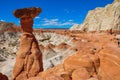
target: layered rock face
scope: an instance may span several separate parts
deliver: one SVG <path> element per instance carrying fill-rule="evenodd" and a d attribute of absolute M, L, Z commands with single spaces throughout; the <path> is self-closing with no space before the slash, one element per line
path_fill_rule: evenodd
<path fill-rule="evenodd" d="M 33 31 L 32 27 L 33 23 L 33 18 L 38 15 L 41 11 L 41 9 L 39 8 L 27 8 L 23 9 L 19 9 L 14 12 L 14 15 L 19 18 L 20 18 L 21 28 L 23 32 L 22 37 L 21 35 L 20 47 L 18 52 L 17 53 L 16 63 L 15 63 L 13 71 L 12 80 L 21 80 L 25 79 L 25 80 L 31 77 L 32 77 L 36 76 L 39 72 L 43 71 L 42 55 L 42 54 L 39 48 L 38 43 L 32 32 Z"/>
<path fill-rule="evenodd" d="M 120 30 L 120 2 L 119 0 L 115 0 L 112 4 L 108 4 L 108 5 L 104 7 L 106 8 L 96 8 L 95 10 L 89 11 L 87 15 L 85 20 L 84 20 L 83 24 L 77 25 L 73 25 L 71 28 L 71 30 L 77 30 L 92 31 L 107 30 L 111 30 L 109 29 L 116 30 Z"/>

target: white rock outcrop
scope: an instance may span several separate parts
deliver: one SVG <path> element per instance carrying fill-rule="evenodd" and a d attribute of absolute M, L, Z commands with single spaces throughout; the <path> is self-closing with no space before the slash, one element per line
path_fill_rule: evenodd
<path fill-rule="evenodd" d="M 83 24 L 76 26 L 76 25 L 72 27 L 71 26 L 71 30 L 77 30 L 92 31 L 107 30 L 111 30 L 109 29 L 116 30 L 120 30 L 120 0 L 116 0 L 111 4 L 109 4 L 103 8 L 97 8 L 94 10 L 89 11 L 87 15 L 85 20 L 84 20 Z"/>

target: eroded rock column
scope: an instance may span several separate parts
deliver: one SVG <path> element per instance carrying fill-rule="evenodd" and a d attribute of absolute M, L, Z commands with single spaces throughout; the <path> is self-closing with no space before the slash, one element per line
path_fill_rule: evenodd
<path fill-rule="evenodd" d="M 35 77 L 39 72 L 43 71 L 42 55 L 42 54 L 39 48 L 38 43 L 35 37 L 32 32 L 33 32 L 33 28 L 32 28 L 34 20 L 33 22 L 33 18 L 37 16 L 41 11 L 41 9 L 39 8 L 32 7 L 34 8 L 29 8 L 19 9 L 14 12 L 14 16 L 18 18 L 20 18 L 20 22 L 22 31 L 23 32 L 21 38 L 20 43 L 20 47 L 18 52 L 17 53 L 16 63 L 15 63 L 13 72 L 12 76 L 12 80 L 25 80 L 31 77 Z"/>

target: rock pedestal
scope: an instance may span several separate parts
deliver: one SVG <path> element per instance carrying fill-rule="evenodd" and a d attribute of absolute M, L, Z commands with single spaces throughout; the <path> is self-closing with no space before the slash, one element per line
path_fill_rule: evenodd
<path fill-rule="evenodd" d="M 32 29 L 33 23 L 33 18 L 38 15 L 41 11 L 41 10 L 42 9 L 38 8 L 32 7 L 34 8 L 29 8 L 19 9 L 14 12 L 14 15 L 18 18 L 20 18 L 20 22 L 22 31 L 23 33 L 21 37 L 19 52 L 18 50 L 17 54 L 16 63 L 15 63 L 13 72 L 12 76 L 12 80 L 26 80 L 30 78 L 31 77 L 35 77 L 39 72 L 43 71 L 42 55 L 42 54 L 39 48 L 38 43 L 35 37 L 32 32 L 34 30 Z"/>

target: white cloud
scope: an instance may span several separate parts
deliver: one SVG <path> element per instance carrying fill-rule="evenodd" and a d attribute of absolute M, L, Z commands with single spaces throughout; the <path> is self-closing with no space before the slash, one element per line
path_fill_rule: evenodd
<path fill-rule="evenodd" d="M 50 20 L 45 18 L 44 20 L 43 18 L 43 24 L 42 25 L 44 26 L 48 26 L 52 25 L 56 26 L 60 25 L 58 21 L 58 19 L 50 19 Z"/>
<path fill-rule="evenodd" d="M 40 17 L 38 16 L 36 17 L 34 18 L 36 19 L 40 19 Z"/>
<path fill-rule="evenodd" d="M 70 19 L 71 20 L 67 20 L 71 22 L 74 20 Z"/>
<path fill-rule="evenodd" d="M 59 21 L 59 19 L 49 19 L 45 18 L 44 20 L 43 18 L 43 22 L 42 26 L 61 26 L 72 25 L 76 23 L 72 20 L 65 21 L 63 22 Z"/>
<path fill-rule="evenodd" d="M 0 21 L 4 22 L 6 20 L 1 19 Z"/>

